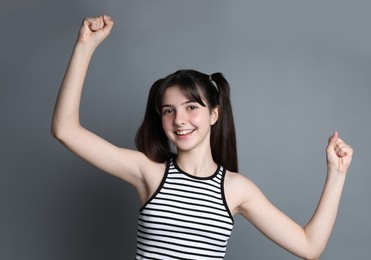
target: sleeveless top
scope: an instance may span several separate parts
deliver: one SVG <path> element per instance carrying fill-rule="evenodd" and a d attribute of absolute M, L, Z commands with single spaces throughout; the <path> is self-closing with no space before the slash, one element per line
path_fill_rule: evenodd
<path fill-rule="evenodd" d="M 219 165 L 215 173 L 209 177 L 201 177 L 193 176 L 179 169 L 173 157 L 168 163 L 164 177 L 158 189 L 140 210 L 138 221 L 137 240 L 137 248 L 136 259 L 156 259 L 160 260 L 169 259 L 191 259 L 195 260 L 218 259 L 223 259 L 226 251 L 227 243 L 232 231 L 234 221 L 232 216 L 226 203 L 223 184 L 226 171 L 225 168 Z"/>

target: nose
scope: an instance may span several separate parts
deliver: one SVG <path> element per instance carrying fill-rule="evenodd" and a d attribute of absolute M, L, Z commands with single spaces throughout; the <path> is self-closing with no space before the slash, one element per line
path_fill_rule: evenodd
<path fill-rule="evenodd" d="M 185 125 L 185 124 L 187 121 L 187 116 L 185 112 L 181 110 L 178 110 L 175 112 L 174 125 L 179 126 Z"/>

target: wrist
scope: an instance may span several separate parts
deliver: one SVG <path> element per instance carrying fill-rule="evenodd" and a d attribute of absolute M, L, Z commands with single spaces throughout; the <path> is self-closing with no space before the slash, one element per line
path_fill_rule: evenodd
<path fill-rule="evenodd" d="M 345 180 L 346 174 L 346 172 L 343 172 L 338 169 L 330 167 L 328 167 L 327 172 L 328 179 L 329 178 L 343 180 Z"/>
<path fill-rule="evenodd" d="M 76 52 L 85 55 L 89 55 L 89 56 L 93 55 L 94 51 L 95 51 L 96 47 L 91 45 L 91 44 L 86 43 L 81 41 L 77 41 L 74 48 L 74 52 Z"/>

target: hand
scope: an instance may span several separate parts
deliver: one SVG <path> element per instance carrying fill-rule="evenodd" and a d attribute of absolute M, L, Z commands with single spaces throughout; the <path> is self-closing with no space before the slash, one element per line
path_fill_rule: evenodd
<path fill-rule="evenodd" d="M 114 23 L 110 17 L 106 15 L 102 16 L 101 16 L 90 18 L 85 18 L 81 26 L 78 39 L 77 42 L 80 43 L 86 44 L 90 47 L 94 49 L 98 47 L 101 42 L 108 36 L 114 24 Z"/>
<path fill-rule="evenodd" d="M 335 132 L 329 139 L 328 145 L 326 150 L 327 154 L 327 161 L 328 169 L 331 170 L 335 170 L 340 173 L 346 173 L 348 168 L 350 165 L 352 158 L 353 153 L 353 149 L 342 140 L 338 137 L 338 132 Z"/>

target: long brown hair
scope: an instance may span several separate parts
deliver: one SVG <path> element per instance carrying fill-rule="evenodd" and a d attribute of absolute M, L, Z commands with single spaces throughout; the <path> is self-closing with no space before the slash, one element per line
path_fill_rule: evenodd
<path fill-rule="evenodd" d="M 203 106 L 208 106 L 210 110 L 219 106 L 219 114 L 217 122 L 211 126 L 211 131 L 210 142 L 212 154 L 214 161 L 222 165 L 231 171 L 238 172 L 238 166 L 236 136 L 230 97 L 230 87 L 227 81 L 221 73 L 216 73 L 209 75 L 193 70 L 180 70 L 162 79 L 157 80 L 152 86 L 149 92 L 146 109 L 143 121 L 137 132 L 135 140 L 137 149 L 142 152 L 153 161 L 160 162 L 164 162 L 170 159 L 174 155 L 169 142 L 162 127 L 161 114 L 162 99 L 166 89 L 175 85 L 179 87 L 187 98 L 198 103 Z M 205 99 L 207 104 L 203 102 L 201 96 Z"/>

